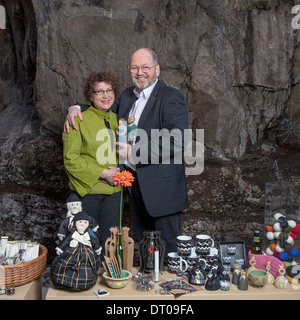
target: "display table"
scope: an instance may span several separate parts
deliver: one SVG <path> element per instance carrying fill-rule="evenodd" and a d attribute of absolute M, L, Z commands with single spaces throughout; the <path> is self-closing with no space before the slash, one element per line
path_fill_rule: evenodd
<path fill-rule="evenodd" d="M 0 301 L 3 300 L 41 300 L 42 298 L 41 283 L 41 279 L 40 277 L 35 280 L 25 285 L 18 287 L 15 288 L 15 294 L 10 296 L 5 294 L 4 295 L 0 295 Z"/>
<path fill-rule="evenodd" d="M 99 276 L 97 283 L 92 289 L 80 292 L 70 292 L 62 290 L 55 290 L 51 284 L 46 296 L 46 300 L 128 300 L 170 300 L 174 301 L 187 300 L 300 300 L 300 286 L 290 285 L 289 290 L 281 290 L 276 288 L 272 285 L 268 285 L 262 288 L 254 288 L 249 285 L 249 291 L 240 291 L 235 285 L 231 284 L 230 290 L 225 292 L 220 290 L 214 291 L 208 291 L 203 287 L 199 287 L 198 291 L 186 294 L 176 298 L 172 294 L 168 295 L 157 295 L 155 290 L 161 288 L 157 283 L 154 288 L 147 292 L 137 291 L 132 280 L 125 288 L 119 289 L 112 289 L 107 286 L 102 276 Z M 103 289 L 108 291 L 110 295 L 97 298 L 93 291 Z M 174 275 L 165 271 L 161 278 L 174 277 Z M 134 274 L 137 272 L 137 268 L 132 273 Z"/>

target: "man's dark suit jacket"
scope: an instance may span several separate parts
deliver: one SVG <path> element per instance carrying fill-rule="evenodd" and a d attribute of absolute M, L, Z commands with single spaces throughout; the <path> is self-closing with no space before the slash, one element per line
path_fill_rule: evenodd
<path fill-rule="evenodd" d="M 148 164 L 144 163 L 136 163 L 136 171 L 141 191 L 146 208 L 150 215 L 154 217 L 159 217 L 179 212 L 188 207 L 188 202 L 184 162 L 183 154 L 184 150 L 184 129 L 188 129 L 188 110 L 183 95 L 177 90 L 167 86 L 158 81 L 151 94 L 140 118 L 138 125 L 139 130 L 142 129 L 148 134 L 148 143 L 143 145 L 138 141 L 132 148 L 133 154 L 141 155 L 144 151 L 148 153 Z M 134 103 L 137 99 L 133 91 L 135 87 L 130 87 L 125 90 L 122 95 L 117 104 L 118 108 L 118 117 L 127 120 L 130 111 Z M 153 129 L 157 129 L 156 132 L 166 129 L 162 136 L 168 138 L 173 129 L 178 129 L 172 132 L 177 132 L 176 138 L 171 137 L 170 149 L 167 143 L 161 138 L 153 140 Z M 159 152 L 156 153 L 153 146 L 159 144 Z M 169 151 L 170 157 L 164 158 L 164 151 Z M 179 157 L 182 161 L 173 161 Z M 151 156 L 155 158 L 151 164 Z M 166 164 L 166 159 L 170 164 Z"/>

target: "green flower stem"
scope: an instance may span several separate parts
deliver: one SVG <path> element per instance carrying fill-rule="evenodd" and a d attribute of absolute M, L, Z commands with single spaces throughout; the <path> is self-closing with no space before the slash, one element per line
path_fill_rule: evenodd
<path fill-rule="evenodd" d="M 120 269 L 121 268 L 122 270 L 123 260 L 123 254 L 122 239 L 121 234 L 122 224 L 122 220 L 123 204 L 123 186 L 121 187 L 121 191 L 120 208 L 120 215 L 119 232 L 119 255 L 121 263 Z"/>

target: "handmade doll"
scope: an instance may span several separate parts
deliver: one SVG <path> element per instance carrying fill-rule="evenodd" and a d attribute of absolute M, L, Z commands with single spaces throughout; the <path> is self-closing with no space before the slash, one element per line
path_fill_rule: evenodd
<path fill-rule="evenodd" d="M 120 118 L 122 119 L 119 119 L 119 125 L 116 131 L 117 136 L 117 140 L 118 142 L 127 143 L 127 124 L 125 119 L 124 118 Z"/>
<path fill-rule="evenodd" d="M 206 274 L 202 269 L 200 261 L 198 260 L 195 264 L 193 268 L 190 273 L 189 278 L 189 282 L 190 284 L 202 286 L 205 285 L 206 275 Z"/>
<path fill-rule="evenodd" d="M 128 143 L 132 145 L 135 141 L 136 137 L 138 133 L 138 128 L 136 124 L 133 122 L 135 121 L 134 117 L 129 117 L 128 120 L 128 124 L 127 128 L 128 134 Z"/>
<path fill-rule="evenodd" d="M 241 272 L 241 275 L 239 279 L 238 288 L 239 290 L 246 291 L 248 290 L 248 281 L 246 277 L 246 273 L 243 269 Z"/>
<path fill-rule="evenodd" d="M 234 270 L 232 279 L 232 283 L 236 285 L 238 285 L 241 274 L 241 269 L 239 265 L 237 264 L 234 265 Z"/>
<path fill-rule="evenodd" d="M 63 222 L 61 224 L 57 235 L 60 241 L 62 241 L 71 230 L 73 225 L 73 220 L 75 216 L 77 213 L 82 211 L 82 204 L 79 198 L 76 194 L 71 194 L 67 200 L 67 208 L 68 210 L 67 215 Z M 91 228 L 93 232 L 96 232 L 99 227 L 93 218 L 90 218 L 90 222 Z"/>
<path fill-rule="evenodd" d="M 73 226 L 70 234 L 66 236 L 56 249 L 58 256 L 54 258 L 53 262 L 50 269 L 50 276 L 54 287 L 58 289 L 66 289 L 79 291 L 88 289 L 94 286 L 97 280 L 97 274 L 101 261 L 100 259 L 101 247 L 96 237 L 91 236 L 89 232 L 90 217 L 83 211 L 76 214 L 73 220 Z"/>
<path fill-rule="evenodd" d="M 220 276 L 220 289 L 223 291 L 228 291 L 230 288 L 230 278 L 227 270 L 223 270 Z"/>
<path fill-rule="evenodd" d="M 219 264 L 217 260 L 213 260 L 211 268 L 207 276 L 207 280 L 208 279 L 205 285 L 205 289 L 209 291 L 213 291 L 221 289 L 220 288 L 220 283 L 221 275 L 224 270 L 223 266 L 220 264 Z"/>

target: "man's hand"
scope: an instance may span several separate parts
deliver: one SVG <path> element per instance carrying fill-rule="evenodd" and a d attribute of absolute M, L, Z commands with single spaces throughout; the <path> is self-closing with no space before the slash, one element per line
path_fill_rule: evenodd
<path fill-rule="evenodd" d="M 77 110 L 79 109 L 74 106 L 71 106 L 69 109 L 69 110 L 64 123 L 64 132 L 70 133 L 69 132 L 70 126 L 72 126 L 75 130 L 79 130 L 78 129 L 75 123 L 75 119 L 76 115 L 82 122 L 83 120 L 81 111 Z"/>
<path fill-rule="evenodd" d="M 131 154 L 131 150 L 132 146 L 129 144 L 120 142 L 116 142 L 117 152 L 119 155 L 119 161 L 120 163 L 124 163 L 124 160 L 128 159 L 132 164 L 133 162 Z"/>
<path fill-rule="evenodd" d="M 103 183 L 107 183 L 111 185 L 111 186 L 115 186 L 118 184 L 113 181 L 113 177 L 115 174 L 120 172 L 120 168 L 112 166 L 111 165 L 108 169 L 104 169 L 100 177 L 100 178 Z"/>

